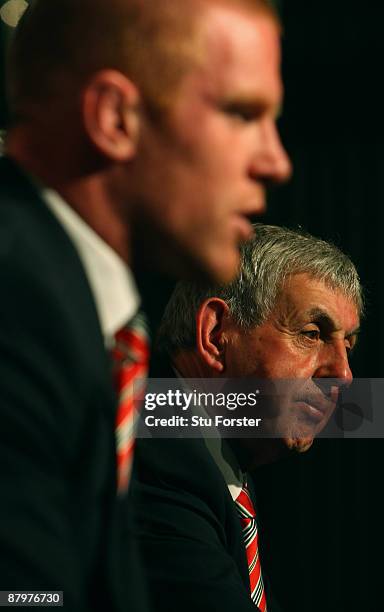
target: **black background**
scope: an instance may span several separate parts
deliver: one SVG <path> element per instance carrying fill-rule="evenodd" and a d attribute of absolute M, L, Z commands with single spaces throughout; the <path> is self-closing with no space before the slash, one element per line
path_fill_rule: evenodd
<path fill-rule="evenodd" d="M 336 0 L 281 0 L 280 5 L 284 29 L 284 79 L 286 92 L 284 112 L 280 124 L 283 139 L 294 163 L 295 172 L 291 183 L 271 194 L 268 214 L 264 220 L 294 227 L 298 225 L 323 238 L 332 240 L 348 253 L 358 266 L 367 296 L 367 314 L 352 365 L 356 377 L 382 377 L 384 332 L 381 316 L 383 311 L 384 287 L 382 276 L 383 247 L 384 153 L 383 89 L 381 83 L 384 70 L 384 11 L 380 2 Z M 289 612 L 354 611 L 378 612 L 384 609 L 381 599 L 382 583 L 383 511 L 381 490 L 383 486 L 383 441 L 379 440 L 318 440 L 309 453 L 260 469 L 255 475 L 265 551 L 264 561 L 283 609 Z M 169 286 L 164 279 L 147 276 L 151 292 L 156 282 L 158 299 L 150 302 L 154 326 Z M 4 119 L 4 97 L 0 95 L 0 111 Z M 2 45 L 8 29 L 1 25 Z"/>
<path fill-rule="evenodd" d="M 383 377 L 383 331 L 382 323 L 384 288 L 382 273 L 383 249 L 383 211 L 384 197 L 383 96 L 381 84 L 384 64 L 383 9 L 380 2 L 286 0 L 281 4 L 284 27 L 284 77 L 286 96 L 281 126 L 282 136 L 294 163 L 295 173 L 291 183 L 272 195 L 267 219 L 275 224 L 301 225 L 312 233 L 335 242 L 349 254 L 358 267 L 367 295 L 367 313 L 358 347 L 352 361 L 355 377 Z M 264 546 L 274 587 L 284 608 L 290 611 L 382 611 L 383 523 L 382 489 L 383 441 L 379 440 L 317 440 L 311 451 L 288 461 L 261 468 L 255 476 L 263 525 Z"/>

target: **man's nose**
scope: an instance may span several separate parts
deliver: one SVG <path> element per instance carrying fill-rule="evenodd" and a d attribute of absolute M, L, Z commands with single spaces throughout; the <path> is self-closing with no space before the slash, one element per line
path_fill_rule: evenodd
<path fill-rule="evenodd" d="M 255 180 L 262 180 L 267 184 L 281 183 L 289 179 L 292 173 L 292 166 L 288 155 L 284 148 L 279 135 L 275 121 L 271 119 L 266 119 L 264 123 L 260 128 L 261 132 L 261 138 L 258 151 L 253 161 L 251 168 L 251 174 Z"/>
<path fill-rule="evenodd" d="M 340 340 L 339 342 L 325 345 L 320 365 L 317 372 L 316 377 L 321 378 L 330 378 L 334 379 L 334 384 L 340 386 L 349 386 L 353 380 L 353 375 L 349 363 L 347 350 L 344 344 L 344 341 Z"/>

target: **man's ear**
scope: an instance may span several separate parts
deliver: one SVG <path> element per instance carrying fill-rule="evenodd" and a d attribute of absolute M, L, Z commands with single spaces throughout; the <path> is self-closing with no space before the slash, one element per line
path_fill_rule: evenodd
<path fill-rule="evenodd" d="M 213 297 L 204 301 L 199 308 L 196 318 L 196 329 L 197 349 L 200 356 L 209 367 L 217 372 L 223 372 L 225 369 L 225 348 L 224 333 L 229 310 L 228 305 L 220 298 Z"/>
<path fill-rule="evenodd" d="M 104 155 L 111 160 L 118 162 L 128 161 L 133 158 L 136 152 L 140 126 L 139 108 L 140 96 L 137 87 L 126 77 L 120 72 L 113 70 L 102 70 L 95 74 L 84 90 L 82 100 L 82 112 L 84 128 L 93 145 Z"/>

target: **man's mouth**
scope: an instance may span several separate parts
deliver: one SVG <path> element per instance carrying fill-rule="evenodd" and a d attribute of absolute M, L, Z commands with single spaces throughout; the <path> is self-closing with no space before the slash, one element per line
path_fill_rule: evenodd
<path fill-rule="evenodd" d="M 319 423 L 323 421 L 326 415 L 330 410 L 331 407 L 329 402 L 324 403 L 320 402 L 316 402 L 310 399 L 296 401 L 295 406 L 297 407 L 302 411 L 309 420 L 315 423 Z"/>

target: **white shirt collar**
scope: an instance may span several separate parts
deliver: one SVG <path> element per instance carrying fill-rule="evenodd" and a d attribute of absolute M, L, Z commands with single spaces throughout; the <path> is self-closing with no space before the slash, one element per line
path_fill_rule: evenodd
<path fill-rule="evenodd" d="M 213 425 L 209 427 L 202 428 L 202 436 L 209 451 L 214 461 L 222 474 L 232 498 L 235 501 L 240 494 L 245 483 L 246 479 L 234 454 L 230 446 L 226 440 L 220 436 L 219 430 Z M 187 382 L 173 365 L 173 370 L 185 389 L 189 390 Z M 194 412 L 204 417 L 209 416 L 202 405 L 193 407 Z M 209 435 L 204 436 L 204 430 L 207 434 L 209 428 Z"/>
<path fill-rule="evenodd" d="M 140 304 L 140 298 L 133 275 L 129 268 L 112 248 L 95 232 L 84 221 L 61 197 L 57 192 L 49 189 L 42 189 L 41 194 L 43 199 L 51 210 L 73 242 L 84 267 L 95 301 L 101 327 L 107 348 L 112 345 L 114 334 L 136 314 Z"/>
<path fill-rule="evenodd" d="M 230 492 L 231 496 L 234 501 L 237 499 L 241 492 L 245 482 L 245 477 L 231 448 L 226 440 L 222 438 L 205 438 L 205 442 L 217 466 L 221 472 Z"/>

